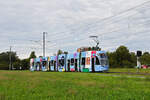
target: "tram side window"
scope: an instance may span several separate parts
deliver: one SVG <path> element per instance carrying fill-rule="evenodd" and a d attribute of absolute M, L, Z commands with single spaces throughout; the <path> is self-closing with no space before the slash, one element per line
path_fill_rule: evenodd
<path fill-rule="evenodd" d="M 61 65 L 64 66 L 64 59 L 61 60 Z"/>
<path fill-rule="evenodd" d="M 50 63 L 50 64 L 52 67 L 54 63 L 53 59 Z"/>
<path fill-rule="evenodd" d="M 85 65 L 85 57 L 82 58 L 82 63 L 80 64 Z"/>
<path fill-rule="evenodd" d="M 101 55 L 100 53 L 101 58 L 106 58 L 106 56 L 103 52 Z"/>
<path fill-rule="evenodd" d="M 47 61 L 43 61 L 42 64 L 44 66 L 46 66 L 47 63 L 45 62 Z"/>
<path fill-rule="evenodd" d="M 40 65 L 40 62 L 37 62 L 36 64 L 37 66 Z"/>
<path fill-rule="evenodd" d="M 96 65 L 100 65 L 100 63 L 98 57 L 96 55 Z"/>
<path fill-rule="evenodd" d="M 61 60 L 59 60 L 59 63 L 61 63 Z"/>
<path fill-rule="evenodd" d="M 61 65 L 61 60 L 57 61 L 60 63 L 57 64 Z"/>
<path fill-rule="evenodd" d="M 39 62 L 37 62 L 36 65 L 36 67 L 41 67 L 41 63 Z"/>
<path fill-rule="evenodd" d="M 75 64 L 74 63 L 74 59 L 71 59 L 71 65 Z"/>

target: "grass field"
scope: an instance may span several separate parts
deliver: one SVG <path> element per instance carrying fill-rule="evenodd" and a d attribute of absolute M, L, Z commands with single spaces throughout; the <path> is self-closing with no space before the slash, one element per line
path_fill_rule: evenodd
<path fill-rule="evenodd" d="M 57 72 L 41 72 L 19 71 L 0 71 L 0 100 L 150 100 L 150 79 L 149 75 L 144 76 L 140 77 L 127 77 L 130 75 L 120 74 L 117 77 L 113 76 L 116 73 L 110 74 L 112 73 L 108 73 L 109 77 L 106 73 L 85 73 Z M 135 73 L 137 71 L 133 69 L 110 69 L 111 72 L 115 72 L 115 70 L 121 72 L 126 72 L 130 70 Z M 142 70 L 141 72 L 143 73 L 146 71 L 146 73 L 150 73 L 150 70 Z"/>
<path fill-rule="evenodd" d="M 139 69 L 139 70 L 135 68 L 113 68 L 109 69 L 109 72 L 122 72 L 135 73 L 140 73 L 143 74 L 141 73 L 146 74 L 150 74 L 150 69 Z"/>

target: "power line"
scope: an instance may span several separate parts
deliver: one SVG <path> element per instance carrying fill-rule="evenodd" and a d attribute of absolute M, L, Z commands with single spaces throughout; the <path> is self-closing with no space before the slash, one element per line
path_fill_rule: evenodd
<path fill-rule="evenodd" d="M 104 34 L 102 35 L 106 34 L 104 35 L 116 32 L 123 30 L 127 28 L 128 30 L 128 27 L 124 28 L 113 30 L 108 32 L 100 33 L 95 34 L 97 35 L 101 35 Z M 88 38 L 88 36 L 93 34 L 94 32 L 93 33 L 89 32 L 87 34 L 89 35 L 83 38 L 75 40 L 78 41 L 83 40 L 86 38 Z M 65 44 L 63 43 L 66 43 L 61 41 L 67 40 L 68 37 L 64 38 L 63 38 L 58 42 Z M 140 25 L 135 25 L 137 26 L 144 25 L 146 24 L 138 24 Z M 68 43 L 70 42 L 66 41 L 68 45 Z M 73 42 L 76 43 L 75 41 Z M 73 41 L 72 39 L 71 41 Z M 84 34 L 83 35 L 84 37 Z M 80 34 L 80 36 L 81 36 L 81 35 Z M 72 35 L 72 37 L 73 37 L 73 36 Z M 57 41 L 57 40 L 56 39 L 56 41 Z M 56 42 L 55 41 L 55 43 L 56 43 Z"/>
<path fill-rule="evenodd" d="M 96 23 L 109 20 L 110 19 L 125 13 L 133 10 L 134 9 L 135 9 L 144 5 L 148 3 L 150 3 L 150 1 L 145 1 L 147 2 L 143 2 L 142 4 L 136 6 L 123 11 L 109 17 L 105 18 L 102 19 L 96 22 Z M 63 31 L 58 33 L 57 32 L 53 34 L 65 33 L 67 31 Z M 91 24 L 86 24 L 86 26 L 91 25 L 93 25 L 93 23 Z M 79 28 L 74 28 L 74 30 L 77 30 Z M 51 35 L 53 35 L 52 33 Z M 79 27 L 80 29 L 80 26 Z"/>
<path fill-rule="evenodd" d="M 110 18 L 111 19 L 113 17 L 119 15 L 132 10 L 141 6 L 143 6 L 145 4 L 149 3 L 150 1 L 145 2 L 139 5 L 131 8 L 132 8 L 128 9 L 113 16 L 108 17 L 101 20 L 100 21 L 103 21 Z M 92 25 L 92 24 L 89 24 L 89 25 Z M 64 31 L 64 33 L 67 31 Z M 57 34 L 57 33 L 54 33 L 54 34 Z M 51 36 L 52 38 L 53 36 Z M 75 28 L 74 28 L 75 31 Z M 64 35 L 64 34 L 61 34 Z M 99 22 L 99 21 L 98 21 Z M 87 25 L 88 25 L 88 24 Z M 80 27 L 79 28 L 80 28 Z M 78 29 L 78 28 L 77 29 Z M 62 33 L 62 32 L 61 32 Z M 52 35 L 52 34 L 51 35 Z"/>
<path fill-rule="evenodd" d="M 117 15 L 115 15 L 116 17 L 119 14 L 120 15 L 120 14 L 123 14 L 123 12 L 118 13 Z M 127 11 L 128 12 L 128 11 L 131 11 L 131 8 L 127 10 L 125 12 Z M 110 18 L 109 16 L 108 18 L 105 18 L 105 21 L 107 19 L 108 22 L 108 18 Z M 145 3 L 149 3 L 150 1 L 147 2 L 144 2 L 144 5 Z M 140 5 L 138 5 L 138 7 L 143 5 L 143 4 Z M 137 6 L 135 7 L 134 8 L 137 8 Z M 89 25 L 92 25 L 92 24 L 89 24 Z M 70 36 L 73 37 L 73 35 Z M 56 39 L 56 40 L 59 40 L 59 39 Z M 100 20 L 101 22 L 102 20 Z M 64 34 L 62 34 L 63 36 Z M 63 38 L 61 37 L 61 38 Z M 133 8 L 132 8 L 133 9 Z M 99 22 L 99 21 L 98 22 Z M 106 23 L 106 22 L 105 22 Z M 109 32 L 108 32 L 109 33 Z M 86 34 L 86 33 L 85 34 Z M 68 38 L 68 37 L 67 37 Z M 65 39 L 66 39 L 66 38 Z"/>
<path fill-rule="evenodd" d="M 52 39 L 51 41 L 55 41 L 60 40 L 64 38 L 67 39 L 65 38 L 69 38 L 74 37 L 74 35 L 70 35 L 68 36 L 59 36 L 59 38 Z M 84 34 L 80 34 L 77 36 L 85 36 L 83 35 L 91 33 L 92 32 L 88 32 Z M 142 25 L 142 24 L 141 23 L 141 25 Z M 95 27 L 95 29 L 96 29 L 96 28 Z M 105 31 L 105 30 L 104 29 L 104 31 Z M 100 34 L 101 34 L 101 33 L 100 32 Z M 92 34 L 90 34 L 90 35 L 91 35 Z"/>

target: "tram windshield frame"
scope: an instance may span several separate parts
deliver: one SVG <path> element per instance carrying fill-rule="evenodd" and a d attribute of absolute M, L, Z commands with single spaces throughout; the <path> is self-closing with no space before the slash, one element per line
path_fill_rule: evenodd
<path fill-rule="evenodd" d="M 101 67 L 102 66 L 107 66 L 108 64 L 108 58 L 106 54 L 104 53 L 100 53 L 98 54 L 99 58 L 98 56 Z"/>

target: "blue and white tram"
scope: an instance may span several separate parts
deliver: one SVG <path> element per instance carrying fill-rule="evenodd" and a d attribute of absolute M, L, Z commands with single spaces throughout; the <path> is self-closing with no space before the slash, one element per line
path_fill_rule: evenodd
<path fill-rule="evenodd" d="M 105 51 L 86 51 L 82 52 L 77 52 L 70 54 L 61 54 L 57 56 L 50 56 L 49 60 L 48 61 L 48 57 L 43 58 L 39 58 L 31 59 L 30 64 L 31 62 L 30 69 L 30 70 L 34 68 L 35 69 L 33 70 L 51 71 L 68 72 L 102 72 L 107 71 L 109 70 L 109 66 L 108 59 L 107 55 Z M 34 64 L 34 67 L 33 66 Z"/>

